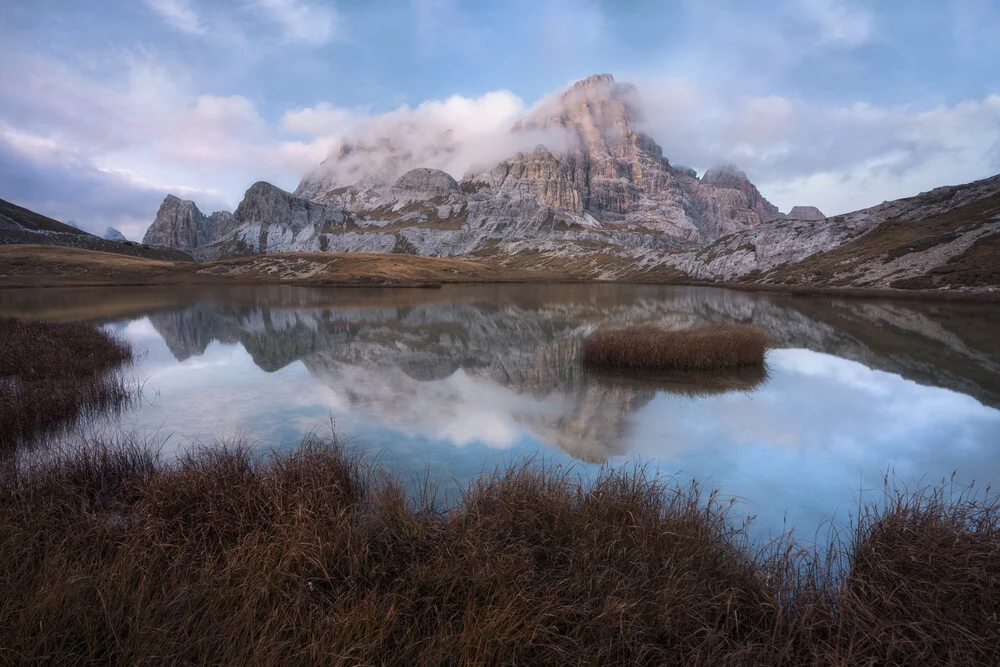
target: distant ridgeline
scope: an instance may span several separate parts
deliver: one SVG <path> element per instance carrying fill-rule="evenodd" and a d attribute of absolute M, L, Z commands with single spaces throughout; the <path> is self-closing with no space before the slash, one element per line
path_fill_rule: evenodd
<path fill-rule="evenodd" d="M 103 238 L 9 202 L 0 199 L 0 245 L 11 244 L 25 244 L 56 245 L 156 259 L 179 261 L 191 261 L 192 257 L 186 253 L 170 246 L 155 247 L 135 243 L 127 240 L 117 229 L 109 227 L 106 231 Z"/>

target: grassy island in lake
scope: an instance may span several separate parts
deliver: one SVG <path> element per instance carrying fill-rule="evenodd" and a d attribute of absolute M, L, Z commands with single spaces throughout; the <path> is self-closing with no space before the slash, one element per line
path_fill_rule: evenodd
<path fill-rule="evenodd" d="M 669 330 L 647 325 L 597 331 L 584 342 L 583 353 L 584 364 L 590 367 L 650 371 L 673 370 L 714 370 L 744 366 L 763 365 L 765 352 L 770 343 L 766 331 L 754 326 L 734 324 L 711 324 L 688 330 Z"/>

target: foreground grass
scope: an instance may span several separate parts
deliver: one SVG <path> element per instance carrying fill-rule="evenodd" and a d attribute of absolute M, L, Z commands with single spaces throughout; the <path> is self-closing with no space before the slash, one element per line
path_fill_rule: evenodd
<path fill-rule="evenodd" d="M 618 329 L 597 331 L 584 342 L 583 361 L 588 367 L 637 370 L 705 370 L 724 369 L 743 366 L 763 366 L 765 352 L 769 344 L 769 337 L 764 330 L 749 325 L 727 324 L 712 324 L 688 330 L 668 330 L 651 326 L 635 326 Z"/>
<path fill-rule="evenodd" d="M 48 323 L 0 317 L 0 450 L 0 454 L 10 450 L 19 443 L 47 435 L 73 423 L 83 416 L 108 410 L 126 403 L 131 394 L 123 381 L 112 372 L 133 359 L 131 348 L 124 342 L 93 326 L 80 323 Z"/>
<path fill-rule="evenodd" d="M 862 507 L 854 532 L 823 559 L 787 540 L 757 550 L 729 514 L 732 506 L 693 487 L 675 488 L 636 469 L 607 471 L 587 485 L 560 469 L 513 468 L 474 480 L 456 506 L 445 510 L 428 499 L 409 501 L 400 484 L 333 442 L 306 441 L 296 452 L 259 456 L 244 448 L 200 449 L 169 465 L 128 440 L 50 456 L 42 463 L 8 466 L 0 497 L 0 662 L 49 661 L 82 664 L 204 663 L 471 664 L 995 664 L 1000 657 L 1000 512 L 997 502 L 933 490 L 887 496 L 884 504 Z"/>

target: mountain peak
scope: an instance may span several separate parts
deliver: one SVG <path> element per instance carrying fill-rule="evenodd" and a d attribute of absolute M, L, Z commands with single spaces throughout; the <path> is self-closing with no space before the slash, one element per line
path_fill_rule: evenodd
<path fill-rule="evenodd" d="M 599 85 L 614 84 L 616 82 L 612 74 L 608 73 L 603 73 L 601 74 L 595 74 L 576 82 L 572 87 L 575 88 L 584 88 Z"/>

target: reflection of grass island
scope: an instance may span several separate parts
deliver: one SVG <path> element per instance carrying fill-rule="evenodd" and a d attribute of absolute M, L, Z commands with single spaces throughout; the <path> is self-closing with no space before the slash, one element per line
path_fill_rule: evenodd
<path fill-rule="evenodd" d="M 604 387 L 657 391 L 691 397 L 704 397 L 736 391 L 749 392 L 758 388 L 767 380 L 768 374 L 764 364 L 705 370 L 647 370 L 639 371 L 590 366 L 585 367 L 587 377 Z"/>
<path fill-rule="evenodd" d="M 711 324 L 688 330 L 668 330 L 647 325 L 596 331 L 583 344 L 583 362 L 587 367 L 597 368 L 648 371 L 677 370 L 713 370 L 747 366 L 763 366 L 765 352 L 769 344 L 769 338 L 766 332 L 757 327 L 735 324 Z"/>
<path fill-rule="evenodd" d="M 131 394 L 122 381 L 113 371 L 133 359 L 131 347 L 96 327 L 78 323 L 48 323 L 0 317 L 0 447 L 0 451 L 14 446 L 18 443 L 55 432 L 86 414 L 94 414 L 122 405 Z"/>

